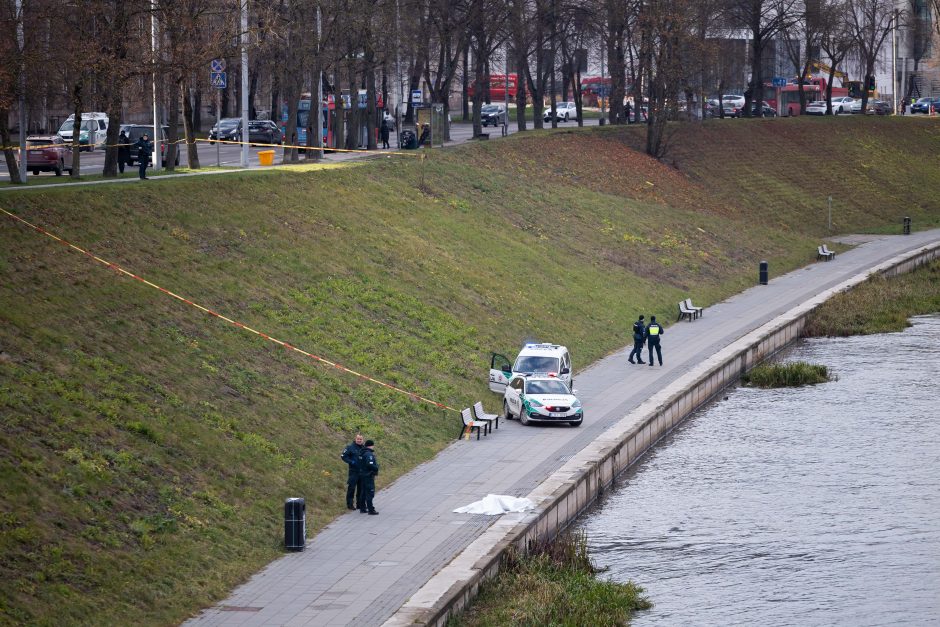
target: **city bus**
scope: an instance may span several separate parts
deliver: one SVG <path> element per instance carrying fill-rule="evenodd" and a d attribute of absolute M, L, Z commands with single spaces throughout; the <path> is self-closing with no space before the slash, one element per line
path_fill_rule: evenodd
<path fill-rule="evenodd" d="M 782 116 L 796 116 L 801 114 L 799 91 L 799 86 L 795 78 L 783 86 L 775 87 L 768 81 L 764 86 L 764 100 Z M 826 94 L 827 80 L 822 77 L 810 77 L 805 80 L 803 87 L 807 104 L 814 101 L 825 100 Z M 850 96 L 850 90 L 845 87 L 833 87 L 831 97 Z"/>
<path fill-rule="evenodd" d="M 489 85 L 489 97 L 492 102 L 502 102 L 506 100 L 506 92 L 508 83 L 508 99 L 513 102 L 517 95 L 519 82 L 518 75 L 514 73 L 507 74 L 494 74 L 484 77 L 484 91 L 487 84 Z M 473 99 L 475 95 L 475 90 L 474 81 L 471 80 L 468 89 L 468 98 Z"/>
<path fill-rule="evenodd" d="M 297 134 L 296 145 L 305 146 L 307 142 L 307 128 L 310 117 L 311 105 L 311 98 L 309 94 L 303 94 L 298 104 L 297 119 Z M 335 103 L 332 95 L 328 95 L 322 105 L 321 113 L 322 127 L 322 141 L 324 147 L 333 147 L 333 130 L 331 124 L 329 112 L 335 108 Z M 291 140 L 286 136 L 289 111 L 288 103 L 282 103 L 281 130 L 285 146 Z"/>

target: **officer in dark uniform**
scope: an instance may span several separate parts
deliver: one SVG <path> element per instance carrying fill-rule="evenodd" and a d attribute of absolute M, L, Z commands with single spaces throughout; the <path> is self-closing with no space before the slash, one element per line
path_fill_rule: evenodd
<path fill-rule="evenodd" d="M 362 492 L 359 488 L 359 463 L 365 448 L 363 444 L 363 436 L 360 434 L 356 434 L 354 441 L 346 446 L 340 458 L 348 465 L 347 491 L 346 496 L 347 508 L 351 510 L 359 508 L 362 501 Z M 355 506 L 354 505 L 354 496 L 356 497 Z"/>
<path fill-rule="evenodd" d="M 367 513 L 370 515 L 378 515 L 378 512 L 374 509 L 373 502 L 375 487 L 374 477 L 379 473 L 379 467 L 374 452 L 374 442 L 367 439 L 359 465 L 359 488 L 361 496 L 361 503 L 359 506 L 360 513 Z"/>
<path fill-rule="evenodd" d="M 124 130 L 121 130 L 118 141 L 118 164 L 120 173 L 124 173 L 125 166 L 130 162 L 131 154 L 131 146 L 130 141 Z"/>
<path fill-rule="evenodd" d="M 646 329 L 644 321 L 644 316 L 640 315 L 638 320 L 633 325 L 633 331 L 634 347 L 627 360 L 632 364 L 636 363 L 645 364 L 642 360 L 642 351 L 645 337 Z M 633 358 L 635 354 L 637 360 L 635 363 Z"/>
<path fill-rule="evenodd" d="M 651 315 L 651 320 L 649 325 L 646 330 L 646 336 L 648 343 L 648 349 L 649 353 L 648 360 L 651 367 L 654 365 L 653 353 L 655 349 L 661 367 L 663 364 L 660 342 L 660 338 L 664 332 L 662 327 L 656 321 L 656 317 Z"/>
<path fill-rule="evenodd" d="M 137 153 L 139 161 L 139 178 L 142 180 L 147 180 L 146 171 L 153 151 L 153 147 L 149 139 L 147 134 L 143 134 L 139 140 L 133 145 L 137 149 Z"/>

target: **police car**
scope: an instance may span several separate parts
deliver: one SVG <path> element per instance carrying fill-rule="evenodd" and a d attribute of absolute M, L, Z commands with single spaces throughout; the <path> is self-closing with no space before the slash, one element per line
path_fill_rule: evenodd
<path fill-rule="evenodd" d="M 491 357 L 491 366 L 489 376 L 489 387 L 491 391 L 501 394 L 505 392 L 508 383 L 514 374 L 539 375 L 548 375 L 556 377 L 566 384 L 569 389 L 573 389 L 573 377 L 571 359 L 568 349 L 564 346 L 547 343 L 528 343 L 523 346 L 514 362 L 510 362 L 508 358 L 498 353 L 493 353 Z"/>
<path fill-rule="evenodd" d="M 505 389 L 503 409 L 505 419 L 518 418 L 523 426 L 535 422 L 566 422 L 575 428 L 583 423 L 583 409 L 580 401 L 560 378 L 549 376 L 513 375 Z"/>

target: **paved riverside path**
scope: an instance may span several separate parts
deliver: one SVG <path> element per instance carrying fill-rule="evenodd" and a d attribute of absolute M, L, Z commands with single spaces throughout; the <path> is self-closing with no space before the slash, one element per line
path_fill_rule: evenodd
<path fill-rule="evenodd" d="M 576 373 L 576 386 L 585 406 L 585 424 L 579 428 L 564 426 L 523 427 L 516 421 L 503 422 L 493 434 L 480 440 L 459 441 L 376 494 L 377 517 L 353 512 L 343 515 L 309 541 L 305 552 L 284 555 L 232 592 L 229 598 L 185 624 L 190 625 L 381 625 L 440 569 L 464 549 L 499 517 L 457 515 L 450 510 L 477 500 L 490 493 L 524 496 L 616 421 L 704 359 L 791 308 L 903 252 L 940 241 L 939 229 L 906 236 L 877 236 L 829 262 L 819 262 L 770 281 L 769 286 L 757 286 L 707 309 L 703 317 L 693 322 L 670 323 L 662 339 L 665 367 L 628 364 L 625 358 L 633 344 Z M 491 412 L 502 401 L 494 394 L 482 400 Z M 485 364 L 481 364 L 480 377 L 486 376 Z M 454 415 L 454 436 L 459 420 Z M 376 450 L 381 461 L 381 441 Z M 622 330 L 626 340 L 630 329 Z M 563 342 L 565 338 L 545 338 Z"/>

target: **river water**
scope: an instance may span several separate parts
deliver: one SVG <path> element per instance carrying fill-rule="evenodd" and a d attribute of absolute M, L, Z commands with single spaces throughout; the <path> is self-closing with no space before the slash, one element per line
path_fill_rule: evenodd
<path fill-rule="evenodd" d="M 609 570 L 600 576 L 643 586 L 654 607 L 635 616 L 634 627 L 701 625 L 940 625 L 940 315 L 912 318 L 913 326 L 901 333 L 803 341 L 782 356 L 781 361 L 803 360 L 830 366 L 839 380 L 816 386 L 769 390 L 738 388 L 727 391 L 727 398 L 700 411 L 666 438 L 576 524 L 586 532 L 593 561 Z"/>

